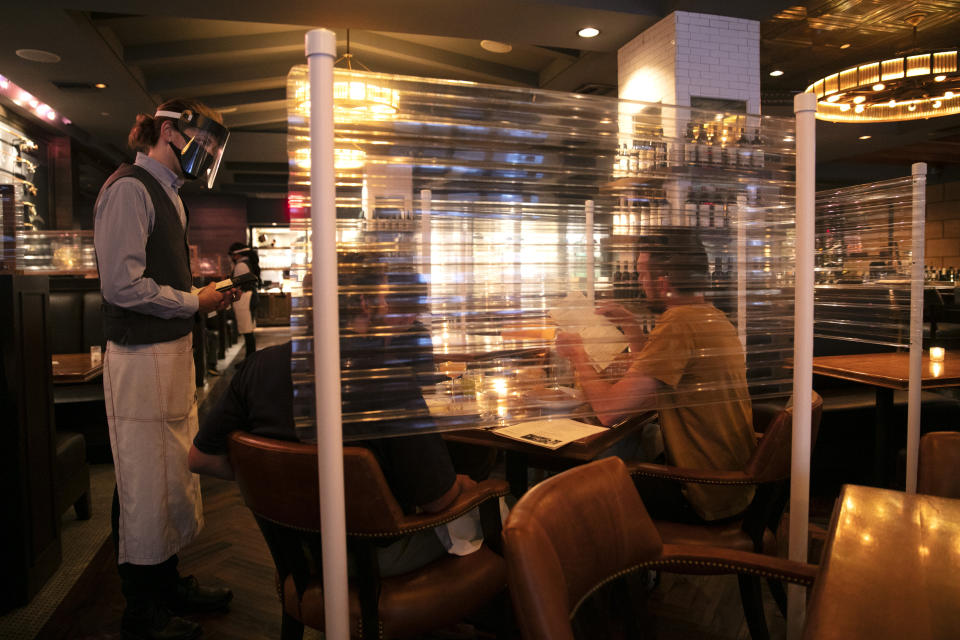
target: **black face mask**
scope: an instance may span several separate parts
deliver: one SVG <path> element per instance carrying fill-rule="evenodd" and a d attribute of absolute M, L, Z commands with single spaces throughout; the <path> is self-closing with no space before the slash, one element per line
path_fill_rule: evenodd
<path fill-rule="evenodd" d="M 181 113 L 166 111 L 157 111 L 154 117 L 163 117 L 176 118 L 176 128 L 187 141 L 180 149 L 169 143 L 176 156 L 184 176 L 193 180 L 203 178 L 207 179 L 207 187 L 212 188 L 229 135 L 229 130 L 218 122 L 188 110 Z"/>

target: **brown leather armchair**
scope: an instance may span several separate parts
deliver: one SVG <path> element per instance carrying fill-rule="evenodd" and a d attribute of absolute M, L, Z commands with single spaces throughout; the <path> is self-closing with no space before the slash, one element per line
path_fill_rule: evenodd
<path fill-rule="evenodd" d="M 521 498 L 511 512 L 503 531 L 509 588 L 523 636 L 527 640 L 572 640 L 574 636 L 572 620 L 583 604 L 602 587 L 616 579 L 641 569 L 655 569 L 681 573 L 716 574 L 740 573 L 780 579 L 804 585 L 811 585 L 816 574 L 816 567 L 779 558 L 724 548 L 664 543 L 648 514 L 622 460 L 611 456 L 567 471 L 537 485 Z M 635 613 L 630 605 L 619 610 L 632 618 Z M 632 629 L 625 637 L 638 638 L 639 629 Z"/>
<path fill-rule="evenodd" d="M 718 485 L 757 485 L 752 502 L 740 517 L 713 524 L 692 524 L 655 520 L 655 524 L 664 542 L 673 544 L 700 545 L 775 555 L 777 548 L 775 537 L 789 494 L 793 412 L 792 407 L 776 412 L 763 428 L 763 413 L 755 416 L 755 425 L 763 430 L 757 447 L 742 471 L 708 471 L 645 463 L 633 463 L 629 468 L 631 474 L 639 483 L 645 478 L 655 478 L 687 483 Z M 768 636 L 761 598 L 761 584 L 757 576 L 741 574 L 739 578 L 740 592 L 749 629 L 753 640 L 765 640 Z M 822 414 L 823 400 L 817 393 L 813 392 L 811 417 L 812 447 L 816 440 Z M 781 584 L 770 579 L 771 591 L 781 611 L 786 612 L 786 596 Z"/>
<path fill-rule="evenodd" d="M 375 457 L 368 449 L 344 446 L 344 464 L 348 547 L 357 570 L 350 578 L 350 618 L 352 638 L 407 638 L 454 623 L 490 602 L 506 586 L 504 560 L 485 543 L 478 551 L 466 556 L 447 555 L 413 572 L 384 578 L 379 577 L 374 543 L 388 541 L 454 520 L 479 505 L 485 524 L 499 507 L 496 498 L 509 492 L 506 482 L 490 479 L 461 494 L 449 508 L 437 514 L 405 515 L 390 490 Z M 319 629 L 324 628 L 317 456 L 314 445 L 275 440 L 235 431 L 229 440 L 229 456 L 244 500 L 254 514 L 272 554 L 277 570 L 277 588 L 282 607 L 282 638 L 303 638 L 303 625 Z M 499 531 L 489 533 L 484 529 L 487 541 L 497 541 Z"/>
<path fill-rule="evenodd" d="M 960 497 L 960 433 L 950 431 L 929 432 L 920 439 L 917 489 L 918 493 L 956 499 Z"/>

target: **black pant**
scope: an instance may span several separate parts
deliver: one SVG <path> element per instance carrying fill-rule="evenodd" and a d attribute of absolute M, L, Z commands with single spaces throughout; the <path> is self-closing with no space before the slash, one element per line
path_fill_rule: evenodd
<path fill-rule="evenodd" d="M 162 601 L 165 594 L 174 589 L 179 577 L 177 569 L 178 556 L 175 554 L 162 563 L 154 565 L 141 565 L 117 562 L 118 572 L 121 579 L 121 590 L 127 602 L 127 609 L 135 615 L 147 607 Z M 119 494 L 115 486 L 112 508 L 112 536 L 116 557 L 119 558 Z"/>
<path fill-rule="evenodd" d="M 249 357 L 255 352 L 256 348 L 255 334 L 252 332 L 243 334 L 245 346 L 245 357 Z"/>

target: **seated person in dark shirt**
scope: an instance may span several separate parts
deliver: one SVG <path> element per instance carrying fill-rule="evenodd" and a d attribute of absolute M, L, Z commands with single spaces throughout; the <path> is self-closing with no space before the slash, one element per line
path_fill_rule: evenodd
<path fill-rule="evenodd" d="M 424 328 L 403 313 L 390 314 L 386 294 L 375 286 L 384 276 L 355 277 L 353 281 L 370 290 L 362 294 L 350 293 L 341 296 L 341 383 L 346 432 L 352 428 L 348 416 L 365 415 L 371 418 L 361 422 L 363 433 L 409 433 L 412 428 L 427 426 L 426 407 L 420 393 L 419 371 L 426 375 L 431 371 L 429 337 Z M 293 388 L 291 374 L 291 346 L 289 342 L 255 352 L 240 365 L 224 395 L 201 425 L 188 457 L 191 471 L 232 480 L 234 475 L 227 456 L 227 438 L 232 431 L 241 430 L 271 438 L 296 441 L 293 414 Z M 398 502 L 408 512 L 420 510 L 430 513 L 442 511 L 465 489 L 475 484 L 468 476 L 456 474 L 445 444 L 436 432 L 350 442 L 372 449 Z M 406 538 L 380 551 L 379 558 L 382 575 L 397 575 L 427 563 L 447 552 L 436 533 L 429 531 Z M 371 380 L 370 371 L 393 371 L 383 380 Z"/>

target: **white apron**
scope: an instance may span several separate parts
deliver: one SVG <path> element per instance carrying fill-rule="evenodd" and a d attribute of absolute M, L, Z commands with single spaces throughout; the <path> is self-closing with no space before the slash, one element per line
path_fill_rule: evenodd
<path fill-rule="evenodd" d="M 203 523 L 199 477 L 188 470 L 187 455 L 198 428 L 192 343 L 192 333 L 178 339 L 158 344 L 124 346 L 108 341 L 104 361 L 103 377 L 107 416 L 120 503 L 118 562 L 144 565 L 161 563 L 176 553 L 199 533 Z"/>
<path fill-rule="evenodd" d="M 233 303 L 233 308 L 237 324 L 237 329 L 240 334 L 252 333 L 255 328 L 255 324 L 250 307 L 250 303 L 253 293 L 250 291 L 244 291 L 239 299 Z"/>

